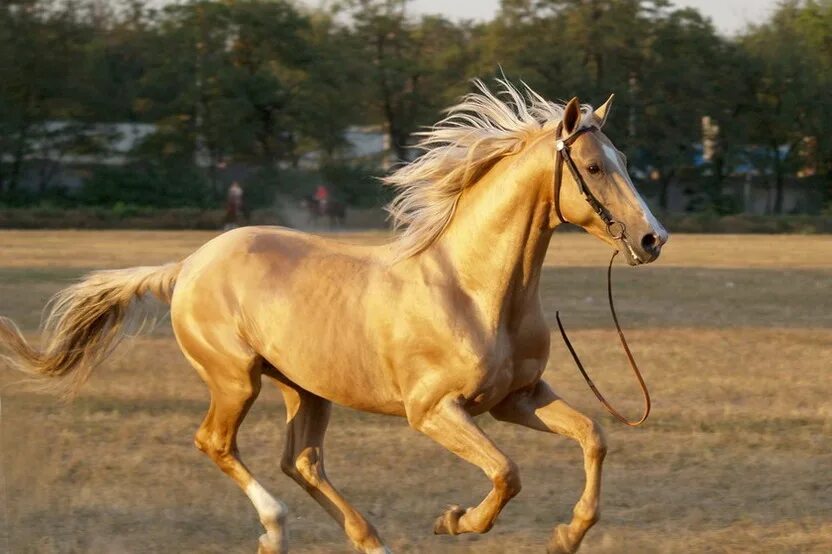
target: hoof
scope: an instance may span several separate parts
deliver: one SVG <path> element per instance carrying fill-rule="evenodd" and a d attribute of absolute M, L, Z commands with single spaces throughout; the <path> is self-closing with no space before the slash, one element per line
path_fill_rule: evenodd
<path fill-rule="evenodd" d="M 467 512 L 459 506 L 454 505 L 449 507 L 446 512 L 437 518 L 434 525 L 434 534 L 441 534 L 456 535 L 459 531 L 459 519 Z"/>
<path fill-rule="evenodd" d="M 267 533 L 260 536 L 257 554 L 288 554 L 288 549 L 287 545 L 275 542 Z"/>
<path fill-rule="evenodd" d="M 570 537 L 570 530 L 568 525 L 561 524 L 557 526 L 553 533 L 549 543 L 547 546 L 547 554 L 573 554 L 577 552 L 578 546 Z"/>

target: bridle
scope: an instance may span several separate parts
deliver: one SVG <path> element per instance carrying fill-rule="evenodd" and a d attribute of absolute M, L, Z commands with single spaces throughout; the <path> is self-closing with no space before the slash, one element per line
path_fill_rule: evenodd
<path fill-rule="evenodd" d="M 593 132 L 599 130 L 595 125 L 582 128 L 574 132 L 568 137 L 564 139 L 560 139 L 563 128 L 562 121 L 556 129 L 555 158 L 555 168 L 553 180 L 554 197 L 553 202 L 554 210 L 560 222 L 567 223 L 560 209 L 560 194 L 562 186 L 563 168 L 564 162 L 568 168 L 582 195 L 593 210 L 606 225 L 607 231 L 614 240 L 621 240 L 632 250 L 629 244 L 629 237 L 626 232 L 626 228 L 623 223 L 615 221 L 610 213 L 590 190 L 571 156 L 570 147 L 580 136 L 588 132 Z"/>
<path fill-rule="evenodd" d="M 570 154 L 570 147 L 578 137 L 585 133 L 599 130 L 596 126 L 585 127 L 573 132 L 569 137 L 562 139 L 563 122 L 556 128 L 555 163 L 553 182 L 553 209 L 561 223 L 568 223 L 560 210 L 560 197 L 563 175 L 563 164 L 567 166 L 584 199 L 605 224 L 608 233 L 614 240 L 621 241 L 630 251 L 633 256 L 638 260 L 631 246 L 624 224 L 615 220 L 606 208 L 590 190 Z M 629 420 L 618 412 L 601 394 L 584 368 L 567 335 L 557 310 L 556 318 L 562 337 L 580 372 L 597 398 L 607 411 L 619 420 L 629 426 L 637 426 L 643 423 L 649 415 L 651 407 L 649 392 L 639 369 L 630 350 L 619 323 L 614 306 L 611 282 L 612 263 L 619 251 L 615 250 L 610 260 L 607 273 L 607 288 L 610 310 L 623 348 L 641 389 L 644 401 L 643 415 L 636 421 Z"/>

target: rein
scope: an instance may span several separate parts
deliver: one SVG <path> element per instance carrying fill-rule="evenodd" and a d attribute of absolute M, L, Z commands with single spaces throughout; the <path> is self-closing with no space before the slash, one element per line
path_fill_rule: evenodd
<path fill-rule="evenodd" d="M 651 402 L 648 389 L 629 347 L 618 320 L 614 305 L 611 280 L 612 263 L 619 251 L 615 251 L 610 260 L 607 273 L 607 288 L 610 310 L 619 336 L 620 342 L 625 352 L 631 368 L 640 386 L 644 401 L 643 415 L 636 421 L 629 420 L 618 412 L 605 398 L 599 391 L 586 371 L 568 337 L 557 311 L 556 318 L 561 335 L 577 366 L 590 388 L 600 402 L 607 410 L 611 414 L 626 425 L 634 427 L 643 423 L 649 415 L 651 407 Z"/>
<path fill-rule="evenodd" d="M 554 197 L 553 201 L 555 212 L 561 222 L 568 222 L 563 216 L 560 209 L 560 194 L 562 182 L 562 167 L 565 162 L 585 199 L 607 226 L 607 231 L 613 239 L 622 241 L 630 249 L 624 224 L 616 221 L 590 190 L 570 155 L 569 147 L 582 133 L 594 130 L 594 127 L 584 128 L 561 140 L 562 122 L 556 130 L 556 155 L 553 188 Z M 619 251 L 615 250 L 609 262 L 607 273 L 607 292 L 611 314 L 621 343 L 633 372 L 640 386 L 644 401 L 643 414 L 639 420 L 632 421 L 627 419 L 611 405 L 599 391 L 585 369 L 568 337 L 557 311 L 556 318 L 561 335 L 578 368 L 589 387 L 606 410 L 624 424 L 634 427 L 643 423 L 649 415 L 651 407 L 649 392 L 636 362 L 629 347 L 618 320 L 614 305 L 611 276 L 613 262 Z M 618 233 L 612 230 L 617 226 Z"/>

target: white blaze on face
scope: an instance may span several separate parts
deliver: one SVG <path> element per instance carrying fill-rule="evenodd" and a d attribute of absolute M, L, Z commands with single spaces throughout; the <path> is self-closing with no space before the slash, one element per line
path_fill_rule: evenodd
<path fill-rule="evenodd" d="M 663 243 L 668 238 L 666 229 L 663 226 L 654 216 L 649 208 L 633 185 L 626 168 L 623 164 L 619 153 L 615 148 L 606 142 L 602 142 L 602 146 L 605 158 L 605 167 L 612 169 L 619 174 L 628 188 L 629 193 L 626 198 L 636 204 L 643 214 L 646 221 L 653 231 L 660 239 Z"/>

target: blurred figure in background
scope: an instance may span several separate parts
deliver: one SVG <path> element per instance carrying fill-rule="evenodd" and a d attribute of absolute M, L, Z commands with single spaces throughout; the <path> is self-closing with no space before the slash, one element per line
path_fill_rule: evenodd
<path fill-rule="evenodd" d="M 328 217 L 330 230 L 344 225 L 346 216 L 346 204 L 338 199 L 332 197 L 328 187 L 322 184 L 317 186 L 314 193 L 307 196 L 302 200 L 302 204 L 307 210 L 308 215 L 307 224 L 317 226 L 318 219 L 321 217 Z"/>
<path fill-rule="evenodd" d="M 240 226 L 240 222 L 243 211 L 243 189 L 237 181 L 234 181 L 229 188 L 227 195 L 226 212 L 224 230 L 228 230 Z"/>
<path fill-rule="evenodd" d="M 327 215 L 327 207 L 329 200 L 330 194 L 328 188 L 322 184 L 318 185 L 315 193 L 314 198 L 317 202 L 318 206 L 318 211 L 319 215 Z"/>

